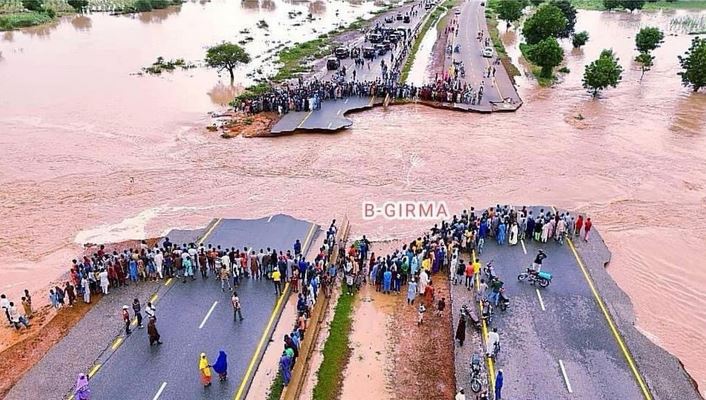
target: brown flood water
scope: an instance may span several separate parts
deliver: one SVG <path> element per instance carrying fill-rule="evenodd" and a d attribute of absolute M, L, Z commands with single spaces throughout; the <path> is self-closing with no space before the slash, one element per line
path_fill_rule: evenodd
<path fill-rule="evenodd" d="M 283 40 L 312 30 L 310 25 L 289 28 L 288 10 L 313 11 L 324 19 L 316 24 L 336 24 L 335 9 L 350 20 L 372 8 L 372 4 L 248 2 L 222 0 L 204 4 L 187 2 L 180 10 L 131 18 L 93 15 L 63 21 L 52 27 L 0 36 L 0 214 L 4 217 L 0 254 L 0 289 L 16 296 L 22 287 L 40 288 L 63 271 L 81 243 L 119 240 L 159 234 L 172 227 L 192 227 L 205 224 L 212 216 L 256 217 L 280 211 L 326 224 L 333 215 L 348 214 L 358 232 L 377 240 L 415 237 L 428 223 L 416 222 L 362 221 L 360 208 L 363 200 L 383 201 L 392 199 L 443 200 L 455 211 L 473 204 L 552 204 L 590 214 L 614 253 L 609 271 L 634 302 L 640 329 L 659 344 L 680 357 L 701 385 L 705 385 L 706 279 L 706 228 L 699 222 L 706 207 L 706 93 L 693 94 L 679 85 L 677 55 L 688 49 L 689 35 L 670 36 L 656 53 L 656 65 L 639 84 L 639 71 L 632 61 L 634 34 L 640 25 L 666 25 L 675 14 L 634 15 L 580 12 L 577 30 L 589 30 L 592 39 L 582 51 L 567 50 L 567 67 L 572 71 L 556 89 L 539 89 L 524 77 L 518 80 L 525 105 L 515 114 L 476 115 L 447 112 L 415 106 L 380 109 L 353 116 L 355 127 L 336 135 L 300 135 L 275 139 L 221 139 L 200 129 L 207 121 L 204 115 L 232 90 L 211 71 L 199 69 L 153 77 L 130 76 L 160 56 L 198 61 L 207 45 L 226 39 L 240 40 L 239 30 L 249 27 L 256 39 L 248 50 L 258 55 L 273 45 L 264 40 Z M 610 46 L 617 52 L 625 69 L 623 83 L 596 102 L 579 86 L 584 65 Z M 271 37 L 258 32 L 255 23 L 265 17 L 270 23 Z M 241 70 L 239 80 L 254 68 Z"/>

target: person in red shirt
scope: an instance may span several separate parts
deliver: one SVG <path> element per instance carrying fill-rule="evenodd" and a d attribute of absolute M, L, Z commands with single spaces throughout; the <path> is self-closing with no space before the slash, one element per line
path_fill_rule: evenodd
<path fill-rule="evenodd" d="M 575 223 L 575 235 L 576 237 L 580 237 L 581 230 L 583 226 L 584 221 L 583 220 L 583 216 L 579 214 L 578 218 Z"/>
<path fill-rule="evenodd" d="M 125 324 L 125 334 L 126 336 L 131 334 L 130 325 L 130 316 L 127 305 L 124 305 L 122 311 L 122 318 Z"/>
<path fill-rule="evenodd" d="M 431 283 L 425 288 L 424 296 L 427 304 L 427 307 L 431 307 L 433 306 L 434 292 L 434 288 Z"/>
<path fill-rule="evenodd" d="M 473 285 L 473 281 L 474 271 L 472 263 L 468 263 L 465 268 L 465 285 L 469 291 L 471 289 Z"/>
<path fill-rule="evenodd" d="M 592 225 L 591 219 L 589 218 L 588 217 L 584 225 L 584 241 L 588 242 L 589 235 Z"/>

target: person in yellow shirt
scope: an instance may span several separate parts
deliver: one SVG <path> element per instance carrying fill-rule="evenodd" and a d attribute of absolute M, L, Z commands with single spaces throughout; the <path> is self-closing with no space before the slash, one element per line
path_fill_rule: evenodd
<path fill-rule="evenodd" d="M 431 259 L 428 257 L 426 257 L 422 262 L 422 269 L 426 271 L 430 271 L 431 267 Z"/>
<path fill-rule="evenodd" d="M 279 270 L 279 268 L 275 267 L 271 275 L 275 288 L 276 297 L 282 294 L 281 279 L 281 274 Z"/>
<path fill-rule="evenodd" d="M 199 362 L 199 366 L 201 382 L 205 387 L 211 386 L 211 366 L 207 358 L 205 353 L 201 353 Z"/>
<path fill-rule="evenodd" d="M 473 282 L 477 282 L 476 281 L 479 276 L 481 265 L 479 259 L 476 258 L 472 265 L 473 265 Z"/>

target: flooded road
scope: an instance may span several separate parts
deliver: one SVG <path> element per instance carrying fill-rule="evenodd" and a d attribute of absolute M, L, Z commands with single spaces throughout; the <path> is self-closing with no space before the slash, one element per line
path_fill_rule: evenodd
<path fill-rule="evenodd" d="M 1 289 L 15 296 L 24 287 L 39 289 L 66 269 L 80 244 L 157 235 L 171 228 L 203 225 L 212 217 L 254 217 L 281 212 L 327 224 L 332 216 L 348 214 L 358 232 L 377 240 L 416 236 L 428 223 L 361 219 L 362 200 L 444 200 L 452 209 L 497 203 L 552 204 L 590 214 L 615 255 L 608 270 L 634 301 L 640 330 L 680 358 L 703 387 L 706 383 L 704 336 L 706 329 L 706 269 L 701 264 L 706 257 L 706 227 L 699 222 L 706 207 L 706 93 L 693 94 L 679 85 L 677 55 L 688 49 L 689 35 L 667 36 L 664 45 L 655 52 L 655 65 L 639 83 L 640 70 L 632 63 L 635 31 L 642 25 L 668 25 L 674 14 L 634 15 L 580 12 L 576 30 L 589 30 L 591 38 L 583 50 L 575 51 L 565 44 L 569 73 L 555 89 L 540 89 L 529 78 L 518 79 L 524 105 L 517 113 L 485 115 L 454 113 L 414 105 L 354 114 L 354 128 L 335 135 L 300 135 L 275 139 L 222 139 L 201 129 L 208 121 L 203 115 L 231 93 L 214 71 L 198 69 L 155 77 L 130 76 L 160 56 L 198 61 L 207 45 L 226 39 L 241 40 L 238 32 L 276 12 L 285 25 L 289 9 L 315 10 L 334 27 L 336 9 L 365 13 L 369 3 L 360 6 L 341 3 L 283 3 L 242 10 L 240 2 L 222 0 L 205 4 L 189 3 L 160 17 L 116 17 L 93 15 L 29 33 L 6 33 L 0 41 L 0 149 L 0 212 L 4 217 L 0 267 Z M 615 50 L 625 70 L 622 84 L 595 101 L 581 88 L 582 67 L 609 46 Z M 270 22 L 271 40 L 287 40 L 287 28 Z M 241 12 L 253 13 L 248 19 L 230 17 Z M 520 41 L 511 33 L 504 36 L 507 41 Z M 255 65 L 240 70 L 242 79 Z M 256 39 L 249 51 L 258 54 Z"/>

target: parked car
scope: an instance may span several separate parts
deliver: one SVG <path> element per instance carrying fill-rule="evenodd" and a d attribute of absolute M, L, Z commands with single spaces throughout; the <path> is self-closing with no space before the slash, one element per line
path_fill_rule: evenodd
<path fill-rule="evenodd" d="M 400 40 L 400 36 L 398 33 L 394 33 L 388 36 L 388 40 L 391 42 L 396 43 Z"/>
<path fill-rule="evenodd" d="M 405 23 L 409 23 L 410 21 L 410 17 L 409 15 L 405 15 L 403 19 L 404 24 Z"/>
<path fill-rule="evenodd" d="M 454 13 L 456 15 L 460 15 L 461 13 L 460 9 L 456 9 Z"/>
<path fill-rule="evenodd" d="M 494 57 L 493 56 L 493 51 L 492 47 L 485 47 L 482 51 L 482 56 L 488 58 Z"/>
<path fill-rule="evenodd" d="M 356 47 L 354 47 L 351 51 L 351 57 L 354 58 L 359 58 L 360 54 L 360 48 Z"/>
<path fill-rule="evenodd" d="M 397 13 L 396 18 L 398 20 L 403 20 L 403 17 L 401 13 Z"/>
<path fill-rule="evenodd" d="M 388 23 L 393 23 L 394 21 L 394 17 L 392 16 L 386 16 L 384 19 L 385 22 Z"/>
<path fill-rule="evenodd" d="M 350 55 L 350 50 L 344 47 L 338 47 L 340 48 L 336 48 L 334 52 L 335 56 L 340 59 L 348 58 Z"/>
<path fill-rule="evenodd" d="M 377 33 L 372 33 L 368 35 L 368 40 L 372 43 L 378 43 L 382 42 L 383 38 L 383 36 Z"/>
<path fill-rule="evenodd" d="M 391 50 L 392 46 L 391 45 L 391 41 L 389 40 L 384 40 L 382 44 L 386 51 L 387 49 L 387 51 Z"/>
<path fill-rule="evenodd" d="M 363 58 L 372 59 L 375 57 L 376 51 L 374 47 L 364 47 L 362 51 L 363 54 Z"/>
<path fill-rule="evenodd" d="M 327 70 L 337 70 L 340 66 L 340 60 L 337 58 L 332 57 L 327 59 L 327 63 L 326 64 Z"/>
<path fill-rule="evenodd" d="M 378 55 L 384 55 L 389 50 L 382 44 L 376 44 L 375 46 L 375 50 Z"/>

